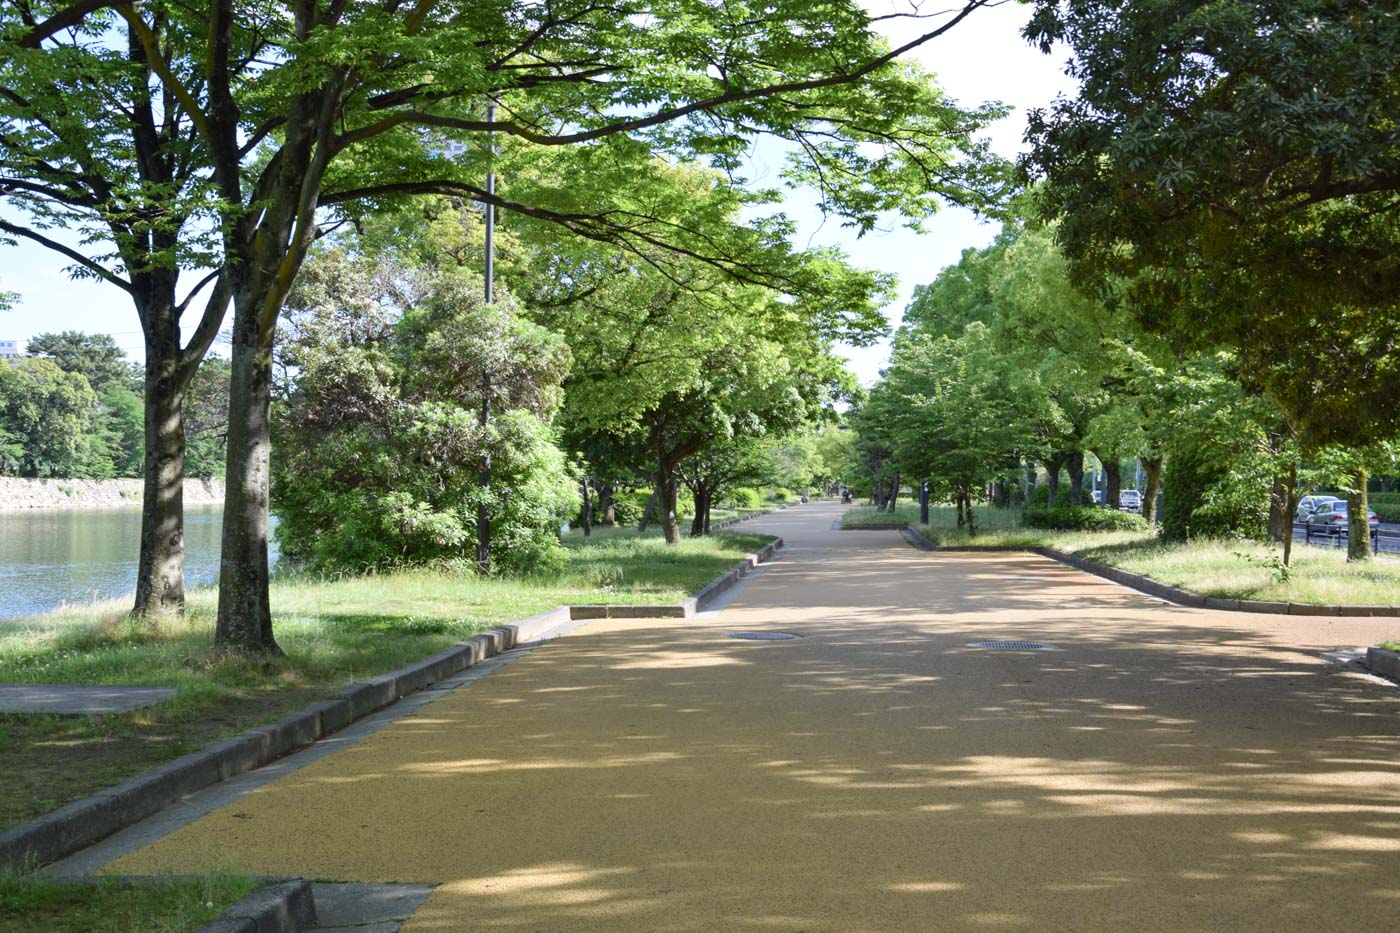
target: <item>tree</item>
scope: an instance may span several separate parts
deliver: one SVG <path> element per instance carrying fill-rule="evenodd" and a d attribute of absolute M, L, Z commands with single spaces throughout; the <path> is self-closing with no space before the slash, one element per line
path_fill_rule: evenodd
<path fill-rule="evenodd" d="M 476 506 L 489 495 L 497 568 L 516 571 L 553 567 L 558 561 L 557 530 L 575 506 L 574 484 L 547 422 L 561 401 L 560 384 L 569 355 L 559 338 L 522 319 L 509 294 L 484 306 L 480 278 L 453 268 L 396 268 L 393 255 L 352 253 L 338 247 L 321 253 L 310 261 L 291 300 L 294 309 L 280 361 L 291 380 L 284 385 L 277 432 L 279 449 L 298 449 L 300 456 L 279 458 L 276 465 L 281 541 L 287 554 L 317 570 L 350 571 L 443 560 L 469 562 L 476 546 Z M 491 370 L 492 418 L 485 427 L 478 422 L 483 369 Z M 496 480 L 487 490 L 478 481 L 480 463 L 489 454 Z"/>
<path fill-rule="evenodd" d="M 66 372 L 83 374 L 95 392 L 100 393 L 113 383 L 126 386 L 140 383 L 124 352 L 109 335 L 65 331 L 37 335 L 28 341 L 27 355 L 49 359 Z"/>
<path fill-rule="evenodd" d="M 965 517 L 969 536 L 977 534 L 971 499 L 979 488 L 1011 469 L 1036 446 L 1034 426 L 1043 396 L 1035 384 L 1035 375 L 1010 366 L 985 325 L 974 321 L 957 339 L 906 332 L 900 335 L 879 389 L 890 401 L 888 422 L 897 460 L 908 475 L 926 479 L 958 505 L 960 517 Z"/>
<path fill-rule="evenodd" d="M 765 132 L 794 143 L 789 179 L 816 187 L 823 210 L 866 231 L 886 209 L 924 217 L 945 198 L 978 203 L 1004 180 L 969 134 L 1001 109 L 959 110 L 900 55 L 942 36 L 986 1 L 973 0 L 906 45 L 892 50 L 877 37 L 870 16 L 850 0 L 820 5 L 782 0 L 757 16 L 734 16 L 731 8 L 667 2 L 616 8 L 583 1 L 488 7 L 449 1 L 413 5 L 243 6 L 221 0 L 206 7 L 138 7 L 80 3 L 11 14 L 7 51 L 12 70 L 37 75 L 85 101 L 103 101 L 135 88 L 141 111 L 158 109 L 178 139 L 191 145 L 218 240 L 214 296 L 231 296 L 234 312 L 228 475 L 216 640 L 226 647 L 258 652 L 272 646 L 266 563 L 270 366 L 276 323 L 299 268 L 326 221 L 397 198 L 436 193 L 468 197 L 638 251 L 690 256 L 745 280 L 782 280 L 781 220 L 743 226 L 698 214 L 679 223 L 659 218 L 642 196 L 661 172 L 652 155 L 704 159 L 736 173 L 749 140 Z M 129 34 L 130 59 L 98 54 L 119 19 Z M 492 163 L 508 181 L 500 193 L 485 192 L 482 181 Z M 77 122 L 92 129 L 110 114 L 93 103 Z M 96 63 L 68 64 L 72 36 Z M 497 105 L 503 119 L 485 119 L 487 102 Z M 498 152 L 483 144 L 491 132 L 501 141 Z"/>
<path fill-rule="evenodd" d="M 197 60 L 205 40 L 173 24 L 169 10 L 102 3 L 43 3 L 6 6 L 0 13 L 0 198 L 14 213 L 0 219 L 0 238 L 34 242 L 71 261 L 73 276 L 108 282 L 129 296 L 140 320 L 145 346 L 142 526 L 134 608 L 135 613 L 180 611 L 184 608 L 183 502 L 184 440 L 181 406 L 183 393 L 220 326 L 229 296 L 227 277 L 204 275 L 192 287 L 182 280 L 182 271 L 218 267 L 211 251 L 218 227 L 218 197 L 200 141 L 201 115 L 181 106 L 181 85 L 204 83 L 206 71 Z M 201 292 L 212 283 L 190 337 L 182 342 L 182 325 Z M 73 345 L 70 335 L 46 335 L 39 348 Z M 101 350 L 89 336 L 88 357 Z"/>
<path fill-rule="evenodd" d="M 1393 130 L 1400 92 L 1393 65 L 1400 43 L 1400 27 L 1390 6 L 1374 3 L 1332 4 L 1311 0 L 1266 4 L 1212 4 L 1197 0 L 1170 0 L 1165 4 L 1063 3 L 1042 0 L 1027 34 L 1045 48 L 1062 39 L 1071 45 L 1082 94 L 1032 118 L 1028 135 L 1034 146 L 1024 168 L 1044 177 L 1044 205 L 1061 220 L 1058 234 L 1079 283 L 1109 293 L 1118 281 L 1143 325 L 1187 350 L 1227 347 L 1235 357 L 1236 379 L 1277 403 L 1307 451 L 1333 444 L 1364 450 L 1400 432 L 1400 396 L 1389 388 L 1400 366 L 1400 145 Z M 1368 557 L 1366 536 L 1353 536 L 1351 558 Z M 1353 485 L 1364 491 L 1366 466 L 1359 462 Z"/>
<path fill-rule="evenodd" d="M 84 376 L 65 372 L 50 360 L 28 357 L 0 362 L 0 464 L 5 472 L 28 477 L 82 477 L 89 475 L 94 430 L 99 416 L 97 397 Z"/>

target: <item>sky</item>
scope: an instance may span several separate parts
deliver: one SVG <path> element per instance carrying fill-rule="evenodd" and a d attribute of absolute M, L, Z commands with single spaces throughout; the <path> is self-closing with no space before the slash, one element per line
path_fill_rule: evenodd
<path fill-rule="evenodd" d="M 1014 107 L 1011 115 L 991 126 L 987 134 L 996 153 L 1011 159 L 1021 151 L 1026 111 L 1048 104 L 1058 93 L 1072 94 L 1073 82 L 1063 74 L 1063 55 L 1046 56 L 1029 46 L 1019 34 L 1032 10 L 1020 3 L 1008 2 L 978 11 L 937 40 L 910 55 L 938 76 L 940 84 L 952 98 L 968 106 L 995 99 Z M 135 362 L 143 359 L 139 322 L 126 294 L 105 283 L 72 280 L 64 270 L 68 262 L 39 246 L 25 243 L 0 249 L 0 290 L 18 293 L 17 307 L 0 315 L 0 339 L 26 340 L 41 332 L 68 330 L 110 334 Z M 810 193 L 795 191 L 781 208 L 800 225 L 798 245 L 834 245 L 842 247 L 856 265 L 895 273 L 899 279 L 899 296 L 884 312 L 892 324 L 896 324 L 916 285 L 931 281 L 942 267 L 955 263 L 964 248 L 986 246 L 998 232 L 996 226 L 979 222 L 967 209 L 947 208 L 925 224 L 925 233 L 916 235 L 892 216 L 877 230 L 860 239 L 834 222 L 823 224 Z M 875 382 L 888 356 L 888 342 L 868 348 L 841 348 L 863 385 Z M 896 47 L 928 28 L 926 21 L 892 21 L 886 35 Z M 910 0 L 864 0 L 874 15 L 910 10 Z M 913 0 L 925 5 L 938 0 Z"/>

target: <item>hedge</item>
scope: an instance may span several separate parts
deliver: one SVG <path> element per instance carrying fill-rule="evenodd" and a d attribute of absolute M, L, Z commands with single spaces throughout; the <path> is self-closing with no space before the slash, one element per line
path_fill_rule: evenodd
<path fill-rule="evenodd" d="M 1103 508 L 1081 507 L 1060 507 L 1051 509 L 1025 509 L 1022 514 L 1022 521 L 1025 526 L 1039 529 L 1073 531 L 1119 531 L 1144 530 L 1149 526 L 1143 517 L 1135 513 Z"/>

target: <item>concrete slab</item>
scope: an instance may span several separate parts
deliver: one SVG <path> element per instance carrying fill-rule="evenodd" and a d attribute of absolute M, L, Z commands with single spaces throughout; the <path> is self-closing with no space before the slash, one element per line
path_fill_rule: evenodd
<path fill-rule="evenodd" d="M 14 712 L 59 715 L 82 715 L 123 713 L 162 702 L 175 694 L 175 688 L 154 687 L 84 686 L 56 684 L 0 684 L 0 712 Z"/>
<path fill-rule="evenodd" d="M 321 930 L 351 930 L 393 933 L 419 908 L 432 892 L 432 885 L 369 883 L 313 883 L 311 887 L 316 907 L 317 923 L 310 929 Z"/>

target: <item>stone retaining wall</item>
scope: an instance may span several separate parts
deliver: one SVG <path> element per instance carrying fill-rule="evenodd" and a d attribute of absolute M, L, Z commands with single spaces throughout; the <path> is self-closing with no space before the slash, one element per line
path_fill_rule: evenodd
<path fill-rule="evenodd" d="M 89 509 L 140 508 L 143 484 L 141 479 L 88 480 L 84 479 L 39 479 L 0 477 L 0 512 L 59 509 Z M 186 479 L 184 497 L 186 505 L 222 503 L 224 496 L 224 485 L 221 479 Z"/>

